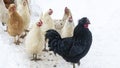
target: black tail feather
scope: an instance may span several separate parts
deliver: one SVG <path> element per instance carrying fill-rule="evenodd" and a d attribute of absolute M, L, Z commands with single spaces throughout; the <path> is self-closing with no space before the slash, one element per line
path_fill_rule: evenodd
<path fill-rule="evenodd" d="M 55 30 L 51 29 L 47 31 L 46 30 L 45 39 L 45 40 L 48 39 L 51 41 L 55 39 L 61 39 L 61 38 L 60 34 Z"/>

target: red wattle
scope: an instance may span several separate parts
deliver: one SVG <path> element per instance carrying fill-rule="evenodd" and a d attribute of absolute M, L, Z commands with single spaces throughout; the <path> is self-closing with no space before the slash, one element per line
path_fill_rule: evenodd
<path fill-rule="evenodd" d="M 84 24 L 84 28 L 88 28 L 88 24 Z"/>

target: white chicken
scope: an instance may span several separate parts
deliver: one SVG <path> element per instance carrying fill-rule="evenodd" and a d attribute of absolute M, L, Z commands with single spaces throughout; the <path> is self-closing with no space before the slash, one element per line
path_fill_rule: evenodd
<path fill-rule="evenodd" d="M 70 16 L 64 26 L 62 30 L 61 37 L 63 38 L 68 37 L 72 37 L 73 36 L 73 32 L 75 27 L 72 17 L 73 16 Z"/>
<path fill-rule="evenodd" d="M 65 24 L 67 19 L 68 19 L 69 16 L 72 16 L 70 9 L 69 9 L 66 7 L 65 6 L 63 18 L 62 19 L 54 20 L 55 24 L 55 28 L 58 33 L 61 34 L 61 31 L 64 26 L 64 24 Z"/>
<path fill-rule="evenodd" d="M 15 4 L 10 4 L 9 9 L 8 7 L 9 13 L 9 17 L 8 21 L 7 30 L 8 34 L 14 37 L 14 43 L 17 45 L 19 45 L 20 41 L 20 39 L 19 41 L 20 37 L 24 30 L 24 23 L 22 18 L 18 12 L 17 13 Z M 16 38 L 17 36 L 18 38 L 19 39 Z M 17 40 L 16 41 L 16 39 L 17 39 Z"/>
<path fill-rule="evenodd" d="M 26 36 L 26 32 L 28 32 L 28 28 L 30 23 L 30 14 L 28 5 L 28 1 L 27 0 L 23 0 L 19 1 L 20 0 L 17 1 L 18 11 L 23 19 L 24 23 L 24 28 L 25 26 L 24 30 L 25 28 L 25 35 L 22 35 L 21 38 L 24 38 Z M 19 2 L 19 3 L 18 4 L 18 2 Z"/>
<path fill-rule="evenodd" d="M 43 23 L 40 19 L 40 21 L 33 25 L 33 27 L 30 31 L 26 37 L 25 44 L 27 53 L 30 54 L 34 55 L 33 56 L 33 59 L 31 60 L 36 60 L 34 61 L 41 60 L 37 58 L 37 55 L 42 53 L 42 51 L 44 47 L 45 40 L 44 39 L 44 34 L 41 33 L 43 33 L 41 29 L 43 24 L 41 23 Z"/>
<path fill-rule="evenodd" d="M 6 8 L 4 3 L 3 0 L 0 0 L 0 20 L 4 26 L 5 22 L 7 25 L 9 17 L 8 13 L 8 9 Z"/>
<path fill-rule="evenodd" d="M 42 28 L 44 36 L 45 35 L 47 30 L 51 29 L 55 29 L 54 22 L 52 18 L 51 17 L 51 16 L 53 12 L 52 8 L 51 10 L 50 8 L 48 11 L 43 14 L 42 12 L 41 17 L 42 22 L 43 20 L 43 27 Z M 45 44 L 47 43 L 44 44 L 45 46 L 43 51 L 47 51 L 46 46 Z"/>

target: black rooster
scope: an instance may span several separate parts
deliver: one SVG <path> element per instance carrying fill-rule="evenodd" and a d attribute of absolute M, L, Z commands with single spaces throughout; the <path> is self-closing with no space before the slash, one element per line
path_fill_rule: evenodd
<path fill-rule="evenodd" d="M 75 63 L 81 64 L 80 63 L 80 59 L 84 57 L 88 52 L 90 48 L 92 41 L 92 35 L 88 28 L 89 23 L 90 24 L 89 20 L 85 17 L 84 17 L 78 21 L 78 25 L 76 26 L 74 30 L 73 37 L 71 37 L 61 38 L 60 34 L 56 31 L 52 29 L 51 29 L 46 32 L 45 39 L 46 39 L 50 40 L 48 42 L 48 46 L 50 50 L 51 51 L 53 51 L 56 55 L 56 53 L 63 57 L 67 62 L 69 62 L 73 63 L 73 68 L 75 68 Z"/>

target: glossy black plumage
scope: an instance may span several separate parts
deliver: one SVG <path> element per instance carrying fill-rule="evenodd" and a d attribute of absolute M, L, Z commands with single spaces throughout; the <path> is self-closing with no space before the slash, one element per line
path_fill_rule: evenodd
<path fill-rule="evenodd" d="M 56 31 L 52 29 L 47 31 L 45 37 L 47 39 L 49 39 L 48 44 L 48 46 L 52 52 L 53 51 L 56 55 L 56 53 L 63 57 L 67 62 L 75 63 L 79 63 L 80 59 L 84 57 L 88 52 L 90 48 L 92 41 L 92 35 L 88 28 L 85 28 L 85 24 L 90 24 L 89 20 L 85 17 L 81 19 L 78 21 L 78 24 L 75 28 L 73 33 L 73 37 L 61 38 L 60 34 Z"/>

